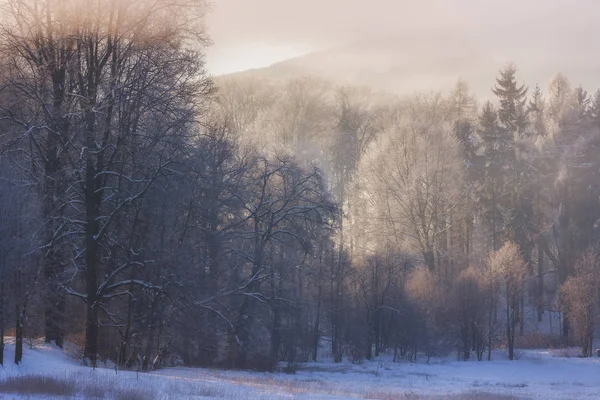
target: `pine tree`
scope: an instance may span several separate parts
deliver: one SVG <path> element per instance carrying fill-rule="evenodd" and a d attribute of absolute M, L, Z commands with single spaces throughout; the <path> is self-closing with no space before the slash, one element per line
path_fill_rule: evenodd
<path fill-rule="evenodd" d="M 508 177 L 512 145 L 512 138 L 507 130 L 500 126 L 498 119 L 498 114 L 489 100 L 484 106 L 479 119 L 479 135 L 481 139 L 482 153 L 482 173 L 480 177 L 480 187 L 478 192 L 479 202 L 482 206 L 484 216 L 489 223 L 492 236 L 492 247 L 495 252 L 501 247 L 498 235 L 504 221 L 501 211 L 501 205 L 505 202 L 504 190 Z"/>
<path fill-rule="evenodd" d="M 474 229 L 475 207 L 475 196 L 476 184 L 481 173 L 481 161 L 478 153 L 478 142 L 476 138 L 475 126 L 477 115 L 477 106 L 475 98 L 471 93 L 467 82 L 461 79 L 456 84 L 448 99 L 449 108 L 453 125 L 453 133 L 459 144 L 463 166 L 464 179 L 462 181 L 460 190 L 463 195 L 460 210 L 449 212 L 450 227 L 447 231 L 448 240 L 455 248 L 454 256 L 450 258 L 450 269 L 454 270 L 455 261 L 459 261 L 457 265 L 468 266 L 472 249 L 472 237 Z"/>
<path fill-rule="evenodd" d="M 577 116 L 577 131 L 581 137 L 578 139 L 581 141 L 580 148 L 576 153 L 576 161 L 572 184 L 579 203 L 574 214 L 575 221 L 575 240 L 581 253 L 587 246 L 595 244 L 600 239 L 600 233 L 597 227 L 600 216 L 600 163 L 598 156 L 600 149 L 600 127 L 598 123 L 599 104 L 598 91 L 593 100 L 582 87 L 577 87 L 574 93 Z"/>
<path fill-rule="evenodd" d="M 532 98 L 529 103 L 527 113 L 529 117 L 530 125 L 530 134 L 534 136 L 547 136 L 547 130 L 544 113 L 545 113 L 545 102 L 539 86 L 537 84 L 532 94 Z"/>
<path fill-rule="evenodd" d="M 551 175 L 549 173 L 550 165 L 548 157 L 546 153 L 538 149 L 533 158 L 532 163 L 535 179 L 532 180 L 532 190 L 534 202 L 533 213 L 534 211 L 534 230 L 537 241 L 537 268 L 536 293 L 537 315 L 538 321 L 542 320 L 545 305 L 544 298 L 544 275 L 545 271 L 544 262 L 544 220 L 544 213 L 542 209 L 542 204 L 547 202 L 547 197 L 546 188 L 553 184 L 546 179 Z M 545 112 L 546 110 L 545 100 L 540 89 L 539 85 L 536 85 L 528 106 L 528 113 L 530 122 L 529 131 L 529 135 L 536 139 L 547 137 L 548 131 Z"/>
<path fill-rule="evenodd" d="M 498 113 L 501 124 L 511 138 L 506 153 L 506 160 L 510 176 L 510 202 L 506 210 L 504 231 L 507 238 L 517 243 L 526 261 L 530 262 L 532 245 L 531 235 L 534 230 L 533 223 L 533 197 L 531 192 L 532 176 L 532 169 L 527 159 L 527 143 L 525 139 L 528 125 L 528 113 L 526 107 L 528 89 L 517 82 L 516 77 L 517 68 L 514 64 L 510 64 L 500 72 L 500 76 L 496 80 L 497 84 L 492 91 L 498 98 L 500 105 Z"/>
<path fill-rule="evenodd" d="M 523 133 L 527 125 L 527 113 L 525 107 L 528 88 L 524 85 L 519 86 L 516 80 L 516 75 L 517 69 L 515 65 L 511 63 L 507 67 L 500 71 L 500 76 L 496 80 L 497 84 L 492 90 L 494 94 L 498 97 L 500 104 L 500 108 L 498 114 L 500 121 L 510 132 L 517 133 Z"/>
<path fill-rule="evenodd" d="M 462 218 L 463 228 L 457 243 L 463 257 L 462 263 L 468 266 L 471 252 L 473 228 L 475 215 L 474 211 L 476 203 L 475 195 L 477 188 L 477 183 L 481 181 L 483 172 L 482 157 L 478 154 L 479 144 L 475 136 L 476 134 L 474 127 L 469 121 L 456 121 L 454 128 L 454 134 L 459 143 L 462 154 L 462 159 L 464 167 L 464 178 L 462 185 L 461 191 L 464 195 Z"/>
<path fill-rule="evenodd" d="M 588 112 L 590 117 L 590 120 L 592 127 L 600 130 L 600 89 L 596 91 L 596 92 L 591 100 Z"/>

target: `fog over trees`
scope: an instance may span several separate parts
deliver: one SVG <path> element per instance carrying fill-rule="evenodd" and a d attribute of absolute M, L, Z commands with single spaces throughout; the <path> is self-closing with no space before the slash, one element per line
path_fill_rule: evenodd
<path fill-rule="evenodd" d="M 549 83 L 522 81 L 516 64 L 508 63 L 499 70 L 486 99 L 478 99 L 465 80 L 457 79 L 453 90 L 401 96 L 358 85 L 342 84 L 310 76 L 272 80 L 249 75 L 211 77 L 205 69 L 205 48 L 210 42 L 203 23 L 207 4 L 202 0 L 3 0 L 0 33 L 0 363 L 21 363 L 23 342 L 40 336 L 60 347 L 73 342 L 88 365 L 110 360 L 120 368 L 146 371 L 174 365 L 272 370 L 281 361 L 293 364 L 329 357 L 358 363 L 389 352 L 398 361 L 455 353 L 459 359 L 492 359 L 492 350 L 506 346 L 511 361 L 534 336 L 546 343 L 581 345 L 583 356 L 591 356 L 599 316 L 600 269 L 600 90 L 575 86 L 559 72 Z M 3 359 L 5 337 L 15 336 L 15 360 Z M 537 332 L 548 320 L 553 332 Z"/>

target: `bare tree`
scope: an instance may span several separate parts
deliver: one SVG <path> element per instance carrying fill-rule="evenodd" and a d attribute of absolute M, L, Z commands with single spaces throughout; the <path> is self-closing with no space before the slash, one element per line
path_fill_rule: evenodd
<path fill-rule="evenodd" d="M 274 133 L 280 137 L 282 150 L 288 151 L 300 160 L 309 163 L 314 163 L 323 167 L 327 158 L 326 150 L 331 146 L 331 138 L 333 121 L 333 108 L 331 103 L 332 91 L 329 83 L 311 78 L 304 78 L 300 79 L 292 79 L 283 86 L 281 97 L 274 106 L 273 114 Z"/>
<path fill-rule="evenodd" d="M 462 271 L 454 283 L 452 290 L 452 296 L 454 303 L 454 310 L 457 328 L 459 359 L 466 360 L 470 359 L 471 352 L 475 351 L 478 360 L 481 361 L 485 350 L 488 326 L 488 308 L 486 307 L 487 287 L 483 274 L 478 271 L 475 268 L 471 267 Z"/>
<path fill-rule="evenodd" d="M 600 255 L 597 247 L 592 247 L 585 251 L 581 256 L 575 266 L 575 272 L 561 287 L 561 292 L 562 300 L 565 305 L 566 313 L 572 323 L 577 338 L 582 348 L 582 357 L 591 357 L 593 350 L 594 329 L 600 315 L 600 281 L 599 277 L 600 269 Z"/>
<path fill-rule="evenodd" d="M 259 79 L 224 78 L 217 81 L 219 88 L 216 102 L 213 106 L 216 116 L 229 127 L 233 134 L 238 135 L 244 142 L 262 149 L 270 145 L 270 135 L 265 135 L 267 127 L 273 115 L 273 108 L 277 98 L 274 85 L 268 81 Z"/>
<path fill-rule="evenodd" d="M 15 340 L 15 355 L 14 362 L 19 365 L 22 361 L 24 332 L 28 307 L 34 299 L 36 286 L 41 271 L 38 267 L 36 248 L 39 244 L 36 240 L 37 226 L 39 219 L 37 210 L 39 206 L 34 190 L 27 180 L 23 179 L 10 169 L 10 165 L 3 156 L 0 164 L 4 167 L 0 177 L 0 223 L 2 227 L 0 231 L 0 355 L 0 366 L 3 362 L 5 327 L 10 313 L 14 316 Z M 14 314 L 9 312 L 9 308 L 14 310 Z"/>
<path fill-rule="evenodd" d="M 386 346 L 391 345 L 391 330 L 397 328 L 395 323 L 399 314 L 404 313 L 404 303 L 400 300 L 404 291 L 404 285 L 409 275 L 409 269 L 413 266 L 409 256 L 400 252 L 389 251 L 382 254 L 376 254 L 367 258 L 365 265 L 361 267 L 356 276 L 358 291 L 358 295 L 363 304 L 366 319 L 367 335 L 363 340 L 365 349 L 364 350 L 366 359 L 371 359 L 373 355 L 377 357 L 385 350 Z"/>
<path fill-rule="evenodd" d="M 244 228 L 241 234 L 247 245 L 238 252 L 249 268 L 243 280 L 243 299 L 240 304 L 230 343 L 231 347 L 230 362 L 235 366 L 243 366 L 247 360 L 247 349 L 251 326 L 255 319 L 254 308 L 255 304 L 267 304 L 267 297 L 261 290 L 261 283 L 275 273 L 269 266 L 275 250 L 282 241 L 291 239 L 302 245 L 303 239 L 300 230 L 308 220 L 325 225 L 333 220 L 335 208 L 329 199 L 318 170 L 314 169 L 305 172 L 291 159 L 283 158 L 272 161 L 263 157 L 256 157 L 251 165 L 246 186 L 237 196 L 243 205 L 245 217 Z M 273 310 L 274 323 L 272 330 L 270 347 L 273 355 L 279 345 L 277 335 L 278 323 L 277 306 Z"/>
<path fill-rule="evenodd" d="M 419 98 L 409 102 L 405 110 L 398 110 L 391 128 L 393 133 L 383 145 L 381 155 L 373 162 L 370 175 L 381 185 L 381 199 L 384 203 L 379 208 L 385 212 L 384 221 L 392 227 L 394 234 L 406 236 L 411 239 L 410 245 L 422 254 L 424 264 L 432 271 L 436 271 L 440 274 L 447 274 L 449 251 L 447 244 L 447 233 L 450 222 L 449 213 L 460 200 L 458 194 L 450 183 L 456 179 L 460 179 L 457 145 L 444 121 L 445 117 L 442 101 L 437 95 L 429 98 Z"/>
<path fill-rule="evenodd" d="M 490 255 L 489 264 L 490 271 L 494 279 L 498 281 L 501 286 L 503 301 L 502 305 L 505 312 L 505 323 L 506 337 L 509 355 L 509 359 L 513 360 L 514 356 L 516 329 L 519 324 L 521 317 L 521 308 L 520 304 L 524 294 L 523 290 L 524 286 L 523 283 L 527 275 L 528 265 L 523 259 L 519 250 L 518 246 L 511 242 L 507 242 L 501 249 L 495 252 Z"/>
<path fill-rule="evenodd" d="M 129 260 L 113 263 L 107 251 L 111 232 L 119 216 L 141 199 L 155 180 L 170 164 L 176 148 L 188 133 L 204 97 L 211 92 L 211 84 L 202 71 L 202 54 L 188 46 L 192 42 L 202 45 L 204 41 L 201 19 L 204 5 L 202 1 L 166 1 L 162 0 L 129 2 L 101 1 L 91 5 L 83 0 L 68 3 L 24 0 L 8 3 L 6 10 L 10 22 L 4 26 L 4 51 L 11 61 L 12 74 L 7 89 L 40 112 L 22 119 L 16 105 L 5 111 L 21 129 L 17 135 L 31 142 L 29 157 L 37 168 L 31 171 L 32 175 L 40 176 L 46 200 L 44 219 L 54 222 L 46 238 L 51 247 L 48 254 L 52 255 L 58 237 L 73 245 L 67 249 L 65 243 L 60 244 L 62 251 L 68 251 L 76 269 L 83 274 L 85 282 L 84 294 L 68 287 L 68 293 L 84 299 L 87 307 L 86 340 L 85 355 L 96 363 L 99 313 L 104 299 L 113 297 L 129 284 L 147 285 L 135 279 L 118 280 L 124 271 L 140 264 Z M 58 277 L 57 261 L 53 258 L 46 260 L 47 277 Z M 51 313 L 48 323 L 57 322 Z"/>
<path fill-rule="evenodd" d="M 422 326 L 422 331 L 417 333 L 418 340 L 413 342 L 414 347 L 413 356 L 414 360 L 416 360 L 418 348 L 422 349 L 429 358 L 433 352 L 434 341 L 439 337 L 436 333 L 436 314 L 438 314 L 438 306 L 442 304 L 440 300 L 442 299 L 440 287 L 433 272 L 426 266 L 420 266 L 413 270 L 406 283 L 406 290 L 409 298 L 413 301 L 416 306 L 417 312 L 413 322 Z"/>

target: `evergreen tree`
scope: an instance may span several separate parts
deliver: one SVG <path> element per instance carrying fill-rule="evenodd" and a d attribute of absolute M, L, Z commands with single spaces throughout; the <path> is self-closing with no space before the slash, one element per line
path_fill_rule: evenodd
<path fill-rule="evenodd" d="M 534 136 L 547 136 L 547 129 L 545 119 L 545 101 L 541 92 L 539 85 L 536 86 L 532 94 L 532 98 L 528 105 L 527 113 L 529 117 L 530 127 L 529 133 Z"/>
<path fill-rule="evenodd" d="M 547 188 L 552 186 L 550 171 L 550 161 L 547 153 L 538 148 L 533 151 L 532 167 L 535 178 L 533 179 L 531 188 L 533 195 L 534 203 L 533 208 L 534 230 L 537 241 L 537 268 L 536 293 L 537 315 L 538 321 L 542 320 L 545 305 L 544 298 L 544 286 L 545 260 L 544 256 L 545 238 L 544 231 L 546 227 L 545 214 L 543 208 L 543 204 L 548 202 L 548 197 Z M 545 113 L 546 109 L 545 100 L 540 89 L 539 85 L 536 85 L 528 106 L 528 114 L 530 123 L 529 130 L 529 135 L 537 140 L 545 138 L 548 134 L 548 130 Z"/>
<path fill-rule="evenodd" d="M 508 173 L 511 162 L 512 138 L 508 131 L 499 125 L 498 114 L 489 100 L 484 106 L 479 119 L 479 135 L 481 139 L 482 153 L 482 173 L 480 177 L 480 187 L 478 193 L 478 200 L 481 205 L 484 217 L 490 224 L 489 228 L 492 236 L 492 247 L 494 251 L 499 250 L 500 244 L 498 235 L 504 221 L 501 209 L 505 200 L 504 191 L 508 178 Z"/>
<path fill-rule="evenodd" d="M 500 108 L 498 114 L 500 121 L 506 129 L 514 133 L 523 133 L 527 125 L 527 113 L 525 107 L 528 88 L 523 85 L 519 86 L 516 80 L 516 75 L 517 69 L 515 65 L 511 63 L 507 67 L 500 71 L 500 76 L 496 80 L 497 84 L 492 90 L 494 94 L 498 97 L 500 104 Z"/>
<path fill-rule="evenodd" d="M 590 122 L 593 128 L 600 129 L 600 89 L 595 93 L 590 102 L 590 105 L 588 111 L 590 118 Z"/>
<path fill-rule="evenodd" d="M 575 154 L 574 177 L 572 184 L 579 203 L 573 215 L 574 219 L 575 239 L 578 250 L 578 254 L 582 253 L 588 246 L 593 245 L 600 239 L 600 231 L 597 224 L 600 219 L 600 161 L 598 157 L 600 150 L 600 128 L 598 121 L 599 100 L 597 93 L 593 99 L 589 97 L 587 92 L 581 87 L 577 87 L 574 92 L 578 138 L 575 139 L 578 149 Z"/>
<path fill-rule="evenodd" d="M 497 84 L 492 91 L 498 98 L 500 105 L 498 113 L 501 124 L 511 138 L 506 149 L 506 161 L 510 176 L 509 181 L 510 202 L 506 210 L 504 231 L 506 237 L 518 244 L 523 256 L 528 263 L 531 259 L 532 244 L 531 237 L 534 230 L 533 216 L 532 175 L 532 169 L 527 157 L 528 148 L 526 138 L 526 130 L 528 126 L 528 113 L 526 107 L 528 89 L 517 82 L 516 77 L 517 68 L 514 64 L 510 64 L 500 72 L 500 76 L 496 80 Z"/>
<path fill-rule="evenodd" d="M 462 160 L 464 167 L 464 177 L 461 192 L 465 195 L 462 202 L 463 208 L 462 216 L 463 220 L 463 229 L 457 242 L 463 257 L 462 263 L 468 267 L 472 246 L 472 238 L 474 227 L 474 221 L 475 215 L 474 210 L 477 203 L 475 198 L 477 187 L 477 183 L 482 180 L 483 168 L 483 158 L 478 154 L 479 146 L 476 136 L 476 132 L 473 125 L 469 121 L 455 121 L 454 132 L 455 136 L 460 145 Z"/>

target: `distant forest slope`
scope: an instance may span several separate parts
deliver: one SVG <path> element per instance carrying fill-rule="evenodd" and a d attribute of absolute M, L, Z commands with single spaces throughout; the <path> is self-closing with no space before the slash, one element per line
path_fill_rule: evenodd
<path fill-rule="evenodd" d="M 226 76 L 250 76 L 276 80 L 284 80 L 300 76 L 314 76 L 340 83 L 358 84 L 398 94 L 411 94 L 415 92 L 450 90 L 460 77 L 467 81 L 479 99 L 491 97 L 490 84 L 501 68 L 509 62 L 514 62 L 519 68 L 519 76 L 531 87 L 538 84 L 544 89 L 548 81 L 558 72 L 577 78 L 572 85 L 593 88 L 600 87 L 600 43 L 593 40 L 589 31 L 583 28 L 558 28 L 542 30 L 529 30 L 525 27 L 509 32 L 493 29 L 475 34 L 467 30 L 408 31 L 398 36 L 365 40 L 287 60 L 261 69 L 255 69 L 231 74 Z"/>

